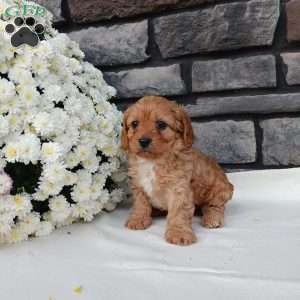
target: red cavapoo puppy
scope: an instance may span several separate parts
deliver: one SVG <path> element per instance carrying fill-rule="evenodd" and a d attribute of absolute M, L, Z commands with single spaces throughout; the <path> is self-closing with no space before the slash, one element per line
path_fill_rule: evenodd
<path fill-rule="evenodd" d="M 168 212 L 167 217 L 167 225 L 165 237 L 168 242 L 180 245 L 189 245 L 197 240 L 192 228 L 192 220 L 196 206 L 202 209 L 202 226 L 209 228 L 215 228 L 223 226 L 225 205 L 227 201 L 231 199 L 234 188 L 219 165 L 212 159 L 192 147 L 193 141 L 193 131 L 190 118 L 181 106 L 162 97 L 149 96 L 141 99 L 124 113 L 124 122 L 122 134 L 122 148 L 127 152 L 129 161 L 129 174 L 131 178 L 131 184 L 133 195 L 133 209 L 126 224 L 129 229 L 140 230 L 148 228 L 152 222 L 152 207 Z"/>

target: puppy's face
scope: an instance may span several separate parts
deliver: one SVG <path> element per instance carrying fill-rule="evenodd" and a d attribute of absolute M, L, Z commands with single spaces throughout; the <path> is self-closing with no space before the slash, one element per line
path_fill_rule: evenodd
<path fill-rule="evenodd" d="M 193 142 L 193 132 L 190 119 L 184 110 L 180 106 L 161 97 L 149 96 L 151 97 L 144 97 L 126 111 L 124 115 L 122 138 L 122 147 L 125 151 L 129 151 L 141 157 L 153 159 L 159 157 L 163 154 L 173 151 L 177 148 L 191 147 Z"/>

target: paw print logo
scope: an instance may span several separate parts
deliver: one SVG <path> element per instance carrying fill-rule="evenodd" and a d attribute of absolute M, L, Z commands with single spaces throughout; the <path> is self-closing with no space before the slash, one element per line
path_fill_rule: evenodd
<path fill-rule="evenodd" d="M 28 17 L 24 19 L 22 17 L 18 17 L 14 19 L 14 24 L 10 23 L 6 25 L 5 30 L 7 33 L 11 35 L 11 42 L 12 46 L 17 48 L 18 47 L 22 45 L 26 44 L 32 47 L 33 47 L 37 46 L 45 30 L 44 26 L 41 24 L 37 24 L 36 20 L 32 17 Z"/>

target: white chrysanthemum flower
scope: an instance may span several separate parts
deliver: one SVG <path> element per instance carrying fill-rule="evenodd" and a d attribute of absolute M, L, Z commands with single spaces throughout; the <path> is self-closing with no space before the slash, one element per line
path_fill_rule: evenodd
<path fill-rule="evenodd" d="M 90 198 L 91 200 L 95 200 L 99 199 L 103 191 L 103 187 L 100 185 L 94 183 L 94 184 L 91 185 L 90 190 Z"/>
<path fill-rule="evenodd" d="M 110 160 L 109 162 L 104 163 L 103 162 L 99 168 L 99 173 L 104 175 L 108 176 L 109 173 L 110 175 L 117 171 L 120 166 L 118 162 L 114 160 Z"/>
<path fill-rule="evenodd" d="M 1 59 L 0 62 L 0 73 L 3 74 L 7 73 L 9 70 L 9 64 L 5 63 L 1 63 Z"/>
<path fill-rule="evenodd" d="M 45 162 L 52 162 L 56 161 L 60 158 L 62 154 L 62 150 L 60 145 L 57 143 L 51 142 L 47 142 L 49 143 L 44 143 L 42 146 L 41 152 L 42 160 Z"/>
<path fill-rule="evenodd" d="M 4 103 L 9 101 L 16 96 L 15 87 L 13 83 L 4 78 L 0 78 L 0 95 L 1 95 L 0 99 L 0 103 Z"/>
<path fill-rule="evenodd" d="M 80 121 L 79 119 L 75 117 L 71 117 L 67 123 L 65 129 L 64 133 L 57 136 L 53 138 L 53 141 L 59 143 L 61 146 L 64 152 L 66 153 L 70 152 L 75 145 L 78 145 L 80 137 Z"/>
<path fill-rule="evenodd" d="M 45 112 L 41 112 L 37 114 L 33 120 L 33 125 L 34 127 L 40 134 L 45 136 L 50 135 L 54 132 L 54 125 L 51 119 L 51 115 L 49 113 Z"/>
<path fill-rule="evenodd" d="M 53 222 L 58 223 L 64 222 L 67 218 L 68 219 L 72 212 L 71 206 L 64 196 L 59 196 L 52 198 L 49 202 L 49 206 L 51 210 L 50 212 L 50 216 Z"/>
<path fill-rule="evenodd" d="M 66 97 L 66 94 L 62 87 L 58 85 L 51 85 L 46 88 L 43 96 L 47 101 L 56 103 L 63 102 Z"/>
<path fill-rule="evenodd" d="M 82 161 L 82 163 L 83 167 L 93 173 L 97 171 L 99 167 L 99 163 L 101 159 L 94 155 L 91 155 L 90 157 Z"/>
<path fill-rule="evenodd" d="M 68 153 L 65 158 L 66 166 L 71 169 L 77 166 L 78 166 L 81 161 L 80 156 L 79 158 L 78 152 L 75 153 L 72 151 Z"/>
<path fill-rule="evenodd" d="M 45 59 L 46 58 L 50 58 L 54 57 L 55 53 L 53 47 L 52 48 L 48 41 L 42 41 L 38 47 L 31 49 L 32 53 L 36 56 L 35 57 L 43 58 L 44 61 Z"/>
<path fill-rule="evenodd" d="M 78 202 L 87 201 L 91 199 L 91 186 L 87 183 L 81 183 L 76 185 L 75 185 L 71 194 L 72 198 L 72 199 L 74 202 Z"/>
<path fill-rule="evenodd" d="M 67 171 L 64 164 L 60 162 L 55 162 L 50 164 L 46 164 L 44 167 L 43 174 L 42 174 L 45 179 L 49 182 L 59 184 L 63 184 L 67 173 Z"/>
<path fill-rule="evenodd" d="M 54 230 L 54 226 L 51 222 L 47 221 L 43 221 L 39 223 L 39 227 L 37 229 L 35 233 L 35 236 L 39 237 L 48 235 Z"/>
<path fill-rule="evenodd" d="M 11 195 L 2 195 L 1 198 L 0 205 L 0 209 L 1 213 L 14 212 L 15 208 L 15 207 L 12 200 L 13 198 L 13 196 Z M 16 212 L 15 215 L 16 217 Z"/>
<path fill-rule="evenodd" d="M 27 55 L 18 55 L 15 59 L 15 64 L 13 65 L 18 66 L 15 68 L 23 69 L 25 71 L 26 69 L 30 69 L 33 62 L 33 54 L 32 52 L 28 52 Z"/>
<path fill-rule="evenodd" d="M 14 112 L 11 112 L 7 115 L 7 119 L 9 123 L 10 128 L 10 132 L 12 133 L 16 133 L 20 134 L 24 128 L 24 121 L 23 116 Z"/>
<path fill-rule="evenodd" d="M 4 38 L 0 40 L 1 41 L 0 46 L 0 54 L 1 52 L 0 61 L 2 62 L 9 61 L 13 58 L 14 54 L 14 50 L 9 41 L 9 40 Z M 3 27 L 2 25 L 6 26 L 6 23 L 2 22 L 0 22 L 0 26 L 1 28 Z M 4 32 L 4 28 L 0 31 L 3 32 Z M 4 37 L 3 34 L 2 37 Z"/>
<path fill-rule="evenodd" d="M 77 174 L 74 173 L 70 171 L 66 171 L 65 173 L 64 184 L 67 186 L 71 186 L 77 183 L 78 179 L 78 178 Z"/>
<path fill-rule="evenodd" d="M 80 218 L 87 222 L 89 222 L 93 220 L 96 211 L 98 213 L 103 209 L 103 205 L 99 202 L 91 201 L 83 201 L 85 202 L 81 202 L 77 205 L 72 206 L 73 210 L 72 213 L 73 217 L 78 218 Z"/>
<path fill-rule="evenodd" d="M 41 97 L 35 86 L 26 84 L 27 85 L 23 84 L 25 85 L 19 86 L 18 93 L 20 99 L 26 108 L 27 107 L 32 107 L 37 105 L 38 104 L 39 104 L 40 97 Z"/>
<path fill-rule="evenodd" d="M 50 211 L 49 213 L 49 217 L 50 219 L 53 224 L 58 225 L 65 222 L 67 220 L 68 220 L 71 215 L 72 210 L 70 207 L 68 210 L 66 209 L 62 211 Z"/>
<path fill-rule="evenodd" d="M 9 132 L 9 122 L 7 118 L 0 115 L 0 138 L 2 138 L 6 136 Z"/>
<path fill-rule="evenodd" d="M 99 202 L 104 206 L 108 203 L 110 199 L 110 195 L 108 191 L 105 189 L 104 189 L 101 194 L 99 198 L 96 200 Z"/>
<path fill-rule="evenodd" d="M 28 239 L 28 235 L 26 231 L 24 229 L 20 224 L 18 224 L 14 227 L 13 227 L 6 238 L 6 242 L 9 243 L 15 243 L 23 241 Z"/>
<path fill-rule="evenodd" d="M 71 224 L 79 218 L 74 218 L 72 214 L 73 209 L 71 206 L 71 213 L 68 218 L 63 219 L 62 217 L 63 217 L 60 213 L 52 211 L 50 211 L 44 214 L 44 220 L 51 223 L 55 228 L 59 228 L 63 226 L 66 226 Z"/>
<path fill-rule="evenodd" d="M 84 107 L 84 103 L 82 102 L 80 98 L 74 97 L 69 97 L 65 102 L 65 106 L 64 104 L 65 109 L 69 114 L 74 115 L 80 115 L 80 114 Z"/>
<path fill-rule="evenodd" d="M 116 189 L 110 193 L 110 200 L 112 201 L 108 201 L 104 204 L 104 208 L 108 211 L 111 211 L 115 209 L 118 203 L 120 203 L 124 198 L 125 197 L 124 192 L 122 189 Z"/>
<path fill-rule="evenodd" d="M 121 189 L 117 189 L 113 190 L 110 194 L 110 197 L 112 201 L 112 203 L 120 203 L 124 197 L 124 191 Z"/>
<path fill-rule="evenodd" d="M 100 150 L 106 155 L 109 156 L 117 155 L 117 154 L 119 150 L 119 145 L 117 144 L 112 143 L 111 145 L 107 145 L 99 149 Z"/>
<path fill-rule="evenodd" d="M 8 113 L 8 111 L 12 113 L 23 113 L 23 106 L 19 98 L 19 96 L 17 96 L 11 99 L 11 100 L 7 102 L 7 107 L 6 105 L 2 106 Z M 8 110 L 7 108 L 8 106 Z"/>
<path fill-rule="evenodd" d="M 63 182 L 57 183 L 59 182 L 53 182 L 45 180 L 42 180 L 39 185 L 39 191 L 43 194 L 50 196 L 54 196 L 59 194 L 63 188 Z"/>
<path fill-rule="evenodd" d="M 78 180 L 79 182 L 84 184 L 91 185 L 92 183 L 93 178 L 92 173 L 87 170 L 83 169 L 81 169 L 77 171 Z"/>
<path fill-rule="evenodd" d="M 99 186 L 102 190 L 106 182 L 107 178 L 107 176 L 100 173 L 95 173 L 95 175 L 93 177 L 93 184 Z"/>
<path fill-rule="evenodd" d="M 98 128 L 101 128 L 103 134 L 109 135 L 113 132 L 114 128 L 114 124 L 108 117 L 100 116 L 96 118 L 96 120 Z"/>
<path fill-rule="evenodd" d="M 116 208 L 117 204 L 118 203 L 111 202 L 107 202 L 104 206 L 104 208 L 108 211 L 112 211 Z"/>
<path fill-rule="evenodd" d="M 19 158 L 18 147 L 18 145 L 19 144 L 10 142 L 11 143 L 7 144 L 3 150 L 5 156 L 8 162 L 17 162 Z"/>
<path fill-rule="evenodd" d="M 28 235 L 30 235 L 34 233 L 38 230 L 40 222 L 40 214 L 34 212 L 27 215 L 20 220 L 20 223 L 19 223 L 23 231 Z"/>
<path fill-rule="evenodd" d="M 30 212 L 32 208 L 31 199 L 30 195 L 29 195 L 25 193 L 21 193 L 23 194 L 18 194 L 14 196 L 13 196 L 8 200 L 11 202 L 13 210 L 16 212 L 16 216 L 20 217 L 21 218 Z"/>
<path fill-rule="evenodd" d="M 15 215 L 12 213 L 7 212 L 9 213 L 4 213 L 0 214 L 0 236 L 3 235 L 9 234 L 9 233 L 11 229 L 14 224 L 14 221 Z"/>
<path fill-rule="evenodd" d="M 34 134 L 36 134 L 36 132 L 31 124 L 31 122 L 36 114 L 38 113 L 39 109 L 38 107 L 31 107 L 29 108 L 22 108 L 22 109 L 19 113 L 21 119 L 26 123 L 24 127 L 25 127 L 27 124 L 29 128 L 30 127 Z"/>
<path fill-rule="evenodd" d="M 120 183 L 125 181 L 127 177 L 127 171 L 125 170 L 120 170 L 120 172 L 114 172 L 112 175 L 112 179 L 115 180 L 113 181 L 117 183 L 121 182 Z"/>
<path fill-rule="evenodd" d="M 90 147 L 86 147 L 86 145 L 82 144 L 83 145 L 78 145 L 78 146 L 75 150 L 75 152 L 78 157 L 80 161 L 84 161 L 88 159 L 94 154 L 96 154 L 96 149 L 94 149 Z"/>
<path fill-rule="evenodd" d="M 46 201 L 48 198 L 49 196 L 50 195 L 41 190 L 39 190 L 37 191 L 32 195 L 34 200 L 37 201 Z"/>
<path fill-rule="evenodd" d="M 9 68 L 8 75 L 9 79 L 19 85 L 16 86 L 16 90 L 21 89 L 27 84 L 34 84 L 34 79 L 31 72 L 28 70 L 18 66 L 19 65 L 14 65 L 13 67 Z"/>
<path fill-rule="evenodd" d="M 32 62 L 32 70 L 35 74 L 39 74 L 41 76 L 48 76 L 49 72 L 49 64 L 42 60 L 36 59 L 35 58 Z"/>

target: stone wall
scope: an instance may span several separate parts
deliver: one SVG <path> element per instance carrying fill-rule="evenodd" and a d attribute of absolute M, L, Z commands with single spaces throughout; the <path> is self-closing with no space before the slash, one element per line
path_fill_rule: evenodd
<path fill-rule="evenodd" d="M 115 101 L 122 110 L 145 94 L 165 95 L 185 105 L 193 119 L 195 132 L 197 137 L 195 144 L 205 152 L 215 157 L 228 168 L 239 169 L 273 168 L 300 165 L 300 0 L 264 0 L 143 0 L 39 0 L 54 11 L 56 27 L 78 41 L 86 54 L 86 59 L 104 71 L 106 80 L 118 89 L 118 96 Z"/>

